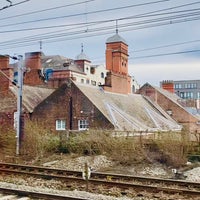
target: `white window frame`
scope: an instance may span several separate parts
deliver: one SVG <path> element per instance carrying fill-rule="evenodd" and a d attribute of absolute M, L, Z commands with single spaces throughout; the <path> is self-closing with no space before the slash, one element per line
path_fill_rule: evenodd
<path fill-rule="evenodd" d="M 66 120 L 61 119 L 57 119 L 56 122 L 56 130 L 66 130 Z"/>
<path fill-rule="evenodd" d="M 88 120 L 82 119 L 83 120 L 78 120 L 78 130 L 88 130 L 89 128 L 89 124 Z"/>

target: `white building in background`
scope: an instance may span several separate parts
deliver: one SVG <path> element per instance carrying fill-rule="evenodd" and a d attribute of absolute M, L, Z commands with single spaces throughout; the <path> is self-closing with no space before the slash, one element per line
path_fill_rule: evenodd
<path fill-rule="evenodd" d="M 105 83 L 105 78 L 107 74 L 108 70 L 106 70 L 106 68 L 104 64 L 98 65 L 91 64 L 91 62 L 88 56 L 84 53 L 82 49 L 80 54 L 73 60 L 59 55 L 47 56 L 43 54 L 41 58 L 42 68 L 43 69 L 41 75 L 45 75 L 45 74 L 49 69 L 52 70 L 51 77 L 49 78 L 58 79 L 66 78 L 68 77 L 75 81 L 79 83 L 88 84 L 95 86 L 104 85 Z M 132 93 L 136 93 L 139 88 L 139 85 L 133 76 L 131 80 Z"/>

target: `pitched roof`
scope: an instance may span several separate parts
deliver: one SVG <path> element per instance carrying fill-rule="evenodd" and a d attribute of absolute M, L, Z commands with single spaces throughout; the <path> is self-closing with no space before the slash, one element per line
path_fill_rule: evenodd
<path fill-rule="evenodd" d="M 5 111 L 5 113 L 8 112 L 12 112 L 16 110 L 17 106 L 17 100 L 14 94 L 11 91 L 7 94 L 9 95 L 4 96 L 6 95 L 0 95 L 0 112 L 4 113 Z"/>
<path fill-rule="evenodd" d="M 31 113 L 35 107 L 45 99 L 51 94 L 52 94 L 55 89 L 50 89 L 42 87 L 37 87 L 24 85 L 23 88 L 23 95 L 22 102 L 24 109 Z M 13 86 L 11 86 L 10 89 L 17 98 L 17 88 Z M 15 105 L 16 107 L 16 103 L 15 101 Z"/>
<path fill-rule="evenodd" d="M 59 55 L 53 55 L 51 56 L 43 56 L 41 61 L 42 63 L 42 65 L 43 69 L 47 69 L 49 68 L 55 70 L 68 70 L 73 71 L 79 73 L 84 73 L 82 69 L 75 64 L 73 60 Z"/>
<path fill-rule="evenodd" d="M 182 127 L 169 117 L 167 118 L 158 110 L 162 108 L 157 109 L 156 105 L 150 104 L 142 95 L 136 94 L 128 94 L 128 95 L 112 93 L 103 91 L 104 90 L 99 87 L 92 86 L 76 83 L 76 85 L 83 93 L 104 115 L 115 127 L 118 130 L 139 130 L 137 131 L 143 130 L 143 131 L 147 130 L 151 131 L 166 130 L 180 130 Z"/>
<path fill-rule="evenodd" d="M 172 93 L 162 88 L 155 86 L 150 85 L 151 84 L 145 83 L 151 86 L 152 87 L 163 95 L 167 98 L 169 99 L 181 108 L 187 112 L 191 115 L 199 120 L 200 119 L 200 115 L 198 113 L 194 112 L 192 112 L 192 109 L 190 109 L 181 105 L 179 102 L 181 102 L 182 98 L 181 98 L 177 95 L 174 93 Z"/>

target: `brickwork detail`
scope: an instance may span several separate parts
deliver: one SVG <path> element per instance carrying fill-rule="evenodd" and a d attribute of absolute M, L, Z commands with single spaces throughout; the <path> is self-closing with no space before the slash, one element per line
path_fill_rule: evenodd
<path fill-rule="evenodd" d="M 193 132 L 200 131 L 200 127 L 198 124 L 198 119 L 188 112 L 177 102 L 175 102 L 166 96 L 161 93 L 150 85 L 147 84 L 140 88 L 139 93 L 145 96 L 148 96 L 151 100 L 155 102 L 166 112 L 170 110 L 171 114 L 171 117 L 176 121 L 181 124 L 188 130 L 191 132 Z"/>
<path fill-rule="evenodd" d="M 107 43 L 106 46 L 106 69 L 109 70 L 106 77 L 105 81 L 104 90 L 111 92 L 118 93 L 126 94 L 131 93 L 131 78 L 128 74 L 128 45 L 121 41 L 117 41 L 115 42 Z"/>
<path fill-rule="evenodd" d="M 70 80 L 68 83 L 65 83 L 44 101 L 35 109 L 31 119 L 39 122 L 37 123 L 41 123 L 46 126 L 47 126 L 53 130 L 55 130 L 55 124 L 57 119 L 67 120 L 66 121 L 67 130 L 78 130 L 78 120 L 87 119 L 90 123 L 88 128 L 103 128 L 107 129 L 114 128 L 113 126 L 105 117 L 88 99 Z M 39 120 L 41 119 L 47 119 L 45 120 Z"/>
<path fill-rule="evenodd" d="M 164 80 L 166 81 L 162 81 L 161 86 L 162 88 L 172 93 L 174 93 L 175 92 L 174 87 L 174 82 L 169 80 Z"/>

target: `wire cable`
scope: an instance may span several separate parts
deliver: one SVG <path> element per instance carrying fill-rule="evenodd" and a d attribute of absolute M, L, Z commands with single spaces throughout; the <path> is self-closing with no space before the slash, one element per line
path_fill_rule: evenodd
<path fill-rule="evenodd" d="M 96 24 L 112 22 L 120 21 L 130 19 L 144 18 L 149 17 L 153 17 L 163 15 L 168 15 L 178 13 L 188 12 L 193 11 L 200 11 L 200 8 L 196 8 L 198 9 L 183 10 L 181 11 L 171 12 L 163 13 L 140 16 L 137 15 L 133 16 L 129 17 L 131 16 L 116 19 L 112 19 L 100 21 L 85 22 L 73 24 L 65 24 L 49 26 L 37 27 L 27 28 L 21 29 L 17 29 L 0 31 L 0 33 L 17 32 L 28 31 L 37 30 L 46 29 L 59 28 L 73 26 L 77 26 L 83 25 L 87 26 Z M 194 15 L 199 15 L 200 13 L 200 12 L 190 12 L 192 13 L 181 14 L 183 15 L 167 16 L 165 19 L 174 18 L 186 17 Z M 164 20 L 164 18 L 163 19 L 159 18 L 157 18 L 153 20 L 155 21 L 158 20 Z M 142 22 L 140 23 L 144 23 L 146 22 Z"/>
<path fill-rule="evenodd" d="M 70 40 L 80 38 L 90 37 L 95 36 L 109 34 L 110 34 L 112 29 L 113 31 L 116 27 L 115 25 L 109 26 L 99 27 L 87 30 L 87 33 L 84 27 L 85 23 L 81 23 L 78 25 L 82 25 L 82 27 L 75 26 L 76 24 L 70 24 L 74 26 L 70 28 L 70 30 L 77 28 L 77 31 L 73 32 L 67 32 L 60 34 L 54 34 L 44 33 L 40 35 L 31 36 L 13 40 L 7 41 L 0 43 L 0 46 L 12 48 L 14 44 L 16 49 L 17 46 L 29 45 L 27 44 L 32 45 L 37 43 L 33 41 L 40 40 L 42 40 L 41 39 L 47 43 L 56 42 L 66 40 Z M 122 29 L 119 30 L 122 32 L 147 28 L 156 27 L 178 23 L 186 22 L 190 21 L 199 20 L 200 18 L 200 17 L 190 17 L 194 15 L 199 15 L 198 11 L 192 13 L 187 13 L 180 15 L 174 15 L 169 21 L 169 17 L 157 18 L 135 22 L 129 23 L 125 23 L 118 26 Z M 89 22 L 87 24 L 92 25 L 97 25 L 104 22 L 106 23 L 118 20 L 126 19 L 130 19 L 130 15 L 129 17 L 116 19 L 107 20 L 103 21 Z M 182 7 L 188 5 L 192 5 L 196 4 L 200 2 L 194 2 L 189 4 L 185 4 L 178 6 L 173 7 L 173 8 Z M 167 15 L 172 13 L 173 12 L 170 12 L 166 13 L 158 13 L 158 15 Z M 135 15 L 135 17 L 140 16 L 144 17 L 146 13 L 138 15 Z M 154 13 L 159 12 L 161 12 L 161 9 L 156 11 L 153 11 Z M 185 11 L 177 11 L 180 12 L 187 12 L 188 10 L 183 10 Z M 176 19 L 176 17 L 180 18 L 182 19 Z M 69 28 L 68 30 L 62 30 L 65 31 L 69 31 Z M 58 31 L 54 31 L 56 32 L 60 32 L 60 30 Z M 167 9 L 162 9 L 162 11 L 165 10 Z M 171 8 L 166 8 L 169 9 L 173 9 Z M 195 9 L 190 9 L 190 10 L 194 10 Z M 153 12 L 149 12 L 147 13 L 151 13 Z M 157 14 L 154 15 L 157 16 Z M 79 31 L 78 28 L 80 29 Z"/>
<path fill-rule="evenodd" d="M 42 40 L 45 40 L 45 43 L 51 43 L 63 41 L 70 40 L 78 39 L 82 38 L 93 37 L 98 36 L 105 35 L 113 33 L 113 30 L 115 30 L 115 26 L 113 26 L 113 29 L 104 28 L 106 29 L 104 31 L 101 29 L 98 30 L 98 34 L 97 34 L 94 29 L 93 32 L 90 30 L 91 33 L 89 34 L 87 33 L 83 29 L 82 32 L 73 32 L 60 35 L 56 35 L 56 37 L 53 37 L 53 35 L 50 39 L 49 35 L 46 39 L 46 41 L 44 37 Z M 172 22 L 172 21 L 153 24 L 140 26 L 138 27 L 128 28 L 120 29 L 121 32 L 123 32 L 140 29 L 148 28 L 153 27 L 166 25 L 170 25 L 173 23 L 179 23 L 186 22 L 185 18 L 184 20 L 181 20 L 183 19 Z M 18 42 L 7 44 L 1 44 L 0 42 L 0 48 L 1 46 L 3 50 L 6 47 L 15 48 L 18 47 L 29 46 L 30 42 L 32 42 L 31 45 L 33 44 L 36 39 L 34 38 L 33 37 L 31 41 L 29 38 L 29 40 Z M 199 20 L 200 18 L 199 16 L 197 19 L 189 19 L 192 20 Z M 189 20 L 188 18 L 187 20 Z M 6 48 L 8 49 L 10 48 Z M 37 42 L 38 44 L 38 41 Z M 36 45 L 36 42 L 35 43 Z M 20 45 L 21 44 L 23 45 Z M 17 46 L 14 46 L 15 45 Z"/>
<path fill-rule="evenodd" d="M 10 1 L 6 0 L 10 3 L 10 5 L 2 7 L 1 9 L 0 7 L 0 11 L 7 9 L 11 7 L 16 6 L 20 4 L 26 3 L 27 2 L 31 0 L 24 0 L 24 1 L 13 4 L 12 1 Z"/>
<path fill-rule="evenodd" d="M 200 52 L 200 49 L 196 50 L 192 50 L 184 51 L 174 52 L 159 54 L 155 54 L 142 56 L 134 57 L 130 57 L 129 60 L 134 59 L 139 59 L 150 58 L 154 57 L 167 56 L 180 54 L 193 53 Z"/>
<path fill-rule="evenodd" d="M 95 14 L 103 12 L 109 12 L 114 10 L 118 10 L 130 8 L 135 7 L 147 5 L 152 4 L 164 2 L 169 1 L 171 0 L 160 0 L 158 1 L 157 1 L 145 3 L 136 4 L 127 6 L 112 8 L 107 9 L 99 10 L 88 12 L 86 14 L 86 12 L 75 14 L 61 16 L 53 17 L 42 19 L 26 21 L 17 23 L 13 23 L 4 25 L 1 25 L 0 27 L 6 27 L 16 25 L 18 25 L 32 23 L 44 21 L 46 21 L 60 19 L 72 17 L 75 17 L 85 15 Z"/>
<path fill-rule="evenodd" d="M 183 42 L 171 44 L 163 45 L 149 48 L 141 49 L 137 50 L 129 51 L 129 53 L 134 53 L 148 51 L 160 49 L 164 48 L 168 48 L 169 47 L 183 45 L 193 43 L 200 42 L 199 38 L 198 40 L 194 40 Z"/>
<path fill-rule="evenodd" d="M 76 3 L 68 4 L 60 6 L 58 6 L 46 9 L 36 11 L 20 14 L 11 16 L 2 18 L 0 18 L 0 20 L 5 20 L 18 17 L 29 15 L 34 14 L 40 13 L 48 11 L 55 10 L 62 8 L 73 6 L 83 4 L 87 2 L 87 3 L 89 2 L 96 1 L 94 0 L 86 0 L 88 1 L 84 1 Z"/>
<path fill-rule="evenodd" d="M 176 17 L 187 17 L 191 15 L 192 14 L 188 15 L 189 14 L 185 15 L 176 15 L 168 19 L 168 17 L 162 18 L 158 18 L 151 20 L 140 21 L 138 22 L 127 23 L 119 25 L 121 32 L 133 30 L 138 30 L 138 29 L 154 27 L 158 26 L 169 25 L 171 24 L 184 22 L 194 20 L 199 20 L 200 17 L 187 18 L 179 19 L 177 21 Z M 78 30 L 78 27 L 74 27 L 76 28 L 76 31 L 70 32 L 61 33 L 43 36 L 39 35 L 31 37 L 23 38 L 19 40 L 18 41 L 20 41 L 24 42 L 27 40 L 34 40 L 39 39 L 39 38 L 43 40 L 47 39 L 48 40 L 51 38 L 57 38 L 61 37 L 66 36 L 81 34 L 85 34 L 85 29 L 82 29 Z M 87 33 L 95 32 L 99 32 L 105 30 L 111 30 L 115 29 L 115 25 L 111 25 L 113 26 L 107 26 L 90 29 L 87 30 Z M 4 44 L 13 44 L 11 39 L 11 41 L 7 41 L 2 43 L 0 43 L 0 45 Z M 72 28 L 71 28 L 67 30 L 72 30 Z M 14 42 L 17 42 L 15 39 Z M 200 13 L 196 13 L 199 15 Z M 176 21 L 174 20 L 172 19 L 176 19 Z"/>

